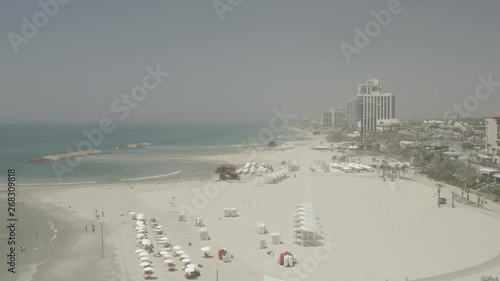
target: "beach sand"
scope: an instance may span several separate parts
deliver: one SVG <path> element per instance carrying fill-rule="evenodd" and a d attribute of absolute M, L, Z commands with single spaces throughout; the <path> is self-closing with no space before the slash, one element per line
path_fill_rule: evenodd
<path fill-rule="evenodd" d="M 232 183 L 194 180 L 165 183 L 132 184 L 49 189 L 39 188 L 29 191 L 29 202 L 46 212 L 52 212 L 71 233 L 68 243 L 61 236 L 60 258 L 41 266 L 34 280 L 141 280 L 143 273 L 135 249 L 135 235 L 129 211 L 146 214 L 147 218 L 157 217 L 172 245 L 180 245 L 196 264 L 202 264 L 200 280 L 214 280 L 218 270 L 219 280 L 262 280 L 265 274 L 288 280 L 406 280 L 413 280 L 456 271 L 459 280 L 477 280 L 483 274 L 500 275 L 500 261 L 463 272 L 459 270 L 479 265 L 500 255 L 500 244 L 496 243 L 500 234 L 500 220 L 494 215 L 456 204 L 456 208 L 451 208 L 451 202 L 438 209 L 436 190 L 431 184 L 415 180 L 400 180 L 396 182 L 383 182 L 378 172 L 359 174 L 332 173 L 328 174 L 314 174 L 308 169 L 318 160 L 329 162 L 333 153 L 311 151 L 310 146 L 319 143 L 320 138 L 314 138 L 310 145 L 286 151 L 268 151 L 255 154 L 220 155 L 200 158 L 239 163 L 252 162 L 272 162 L 276 170 L 282 160 L 299 159 L 302 168 L 295 175 L 278 184 L 263 184 L 263 177 L 245 177 L 245 182 Z M 321 247 L 303 247 L 294 243 L 292 231 L 295 206 L 306 201 L 312 202 L 318 211 L 326 243 Z M 168 272 L 162 258 L 151 256 L 157 280 L 185 280 L 182 271 Z M 95 209 L 104 211 L 104 258 L 101 257 L 101 233 L 85 233 L 82 225 L 94 223 L 100 231 L 100 222 L 94 219 Z M 225 247 L 234 257 L 232 262 L 224 263 L 216 258 L 202 259 L 200 248 L 209 245 L 213 256 L 219 247 Z M 277 265 L 278 256 L 269 256 L 267 250 L 278 254 L 289 250 L 299 261 L 293 269 Z M 269 232 L 280 232 L 283 244 L 272 246 L 270 234 L 260 235 L 255 232 L 256 222 L 265 221 Z M 202 216 L 211 240 L 200 241 L 192 219 L 198 216 Z M 223 208 L 238 208 L 239 217 L 229 218 L 223 217 Z M 179 206 L 187 211 L 187 222 L 177 222 Z M 259 242 L 262 238 L 267 241 L 269 249 L 259 249 Z M 63 211 L 57 212 L 57 204 L 60 200 Z M 174 196 L 177 208 L 169 204 Z M 179 269 L 181 264 L 178 258 L 174 258 Z"/>

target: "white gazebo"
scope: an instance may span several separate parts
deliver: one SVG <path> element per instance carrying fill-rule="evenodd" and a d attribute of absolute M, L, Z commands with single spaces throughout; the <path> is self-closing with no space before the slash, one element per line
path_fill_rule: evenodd
<path fill-rule="evenodd" d="M 194 219 L 194 225 L 198 227 L 202 227 L 204 225 L 203 223 L 203 219 L 202 217 L 198 217 Z"/>
<path fill-rule="evenodd" d="M 271 233 L 271 238 L 272 244 L 277 245 L 277 244 L 281 244 L 281 234 L 278 232 L 273 232 L 275 233 Z"/>
<path fill-rule="evenodd" d="M 267 232 L 266 223 L 264 222 L 258 222 L 256 228 L 256 232 L 259 234 L 267 234 Z"/>
<path fill-rule="evenodd" d="M 202 229 L 198 229 L 199 237 L 201 241 L 207 240 L 209 239 L 208 230 L 205 228 L 200 228 Z"/>

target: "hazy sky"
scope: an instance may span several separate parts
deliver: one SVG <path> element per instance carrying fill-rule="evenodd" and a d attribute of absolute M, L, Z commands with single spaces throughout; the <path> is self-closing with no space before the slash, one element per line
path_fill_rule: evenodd
<path fill-rule="evenodd" d="M 354 46 L 355 26 L 363 29 L 373 18 L 369 11 L 387 9 L 388 0 L 242 0 L 241 4 L 224 13 L 222 22 L 211 0 L 186 1 L 182 0 L 109 0 L 105 1 L 73 0 L 59 7 L 59 11 L 27 43 L 19 45 L 19 53 L 15 53 L 8 36 L 9 32 L 22 36 L 23 16 L 33 23 L 33 15 L 42 9 L 36 0 L 2 1 L 0 5 L 0 83 L 1 87 L 0 122 L 63 121 L 97 121 L 105 116 L 117 120 L 118 114 L 111 110 L 112 102 L 142 83 L 148 64 L 171 74 L 129 113 L 126 122 L 205 123 L 226 120 L 233 122 L 260 122 L 269 120 L 273 108 L 287 107 L 289 112 L 304 118 L 319 118 L 321 110 L 345 105 L 356 93 L 357 84 L 371 78 L 381 79 L 383 90 L 396 93 L 398 118 L 440 117 L 455 103 L 462 103 L 467 96 L 473 95 L 480 76 L 492 75 L 494 81 L 500 81 L 500 0 L 439 0 L 401 0 L 402 12 L 393 15 L 389 25 L 383 28 L 359 54 L 353 54 L 351 63 L 347 62 L 339 46 L 343 41 Z M 500 86 L 488 99 L 482 101 L 472 115 L 479 116 L 500 110 Z"/>

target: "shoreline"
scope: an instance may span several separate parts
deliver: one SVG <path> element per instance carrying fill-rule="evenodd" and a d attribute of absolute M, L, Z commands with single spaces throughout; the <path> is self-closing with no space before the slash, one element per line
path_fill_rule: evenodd
<path fill-rule="evenodd" d="M 24 190 L 33 200 L 54 210 L 57 203 L 49 196 L 55 196 L 67 204 L 79 202 L 85 206 L 78 206 L 75 213 L 69 212 L 68 217 L 91 222 L 93 209 L 105 210 L 105 233 L 108 234 L 105 248 L 113 257 L 105 260 L 111 270 L 91 280 L 100 280 L 99 277 L 107 276 L 103 280 L 131 280 L 142 277 L 134 251 L 133 240 L 134 232 L 129 228 L 130 221 L 126 211 L 132 210 L 145 213 L 150 217 L 158 215 L 167 230 L 168 237 L 177 244 L 186 246 L 188 241 L 193 242 L 195 248 L 205 244 L 199 241 L 191 230 L 192 226 L 183 226 L 176 223 L 175 210 L 168 206 L 169 198 L 175 196 L 179 203 L 188 204 L 192 201 L 192 188 L 201 188 L 210 182 L 205 183 L 196 177 L 177 180 L 134 183 L 134 189 L 124 183 L 83 186 L 76 188 L 72 186 L 53 188 L 49 187 L 28 189 Z M 314 141 L 308 145 L 287 151 L 260 151 L 252 158 L 244 153 L 189 157 L 190 160 L 216 161 L 215 163 L 231 162 L 235 158 L 245 162 L 249 159 L 264 159 L 278 165 L 282 159 L 307 157 L 308 161 L 301 162 L 301 170 L 297 173 L 297 178 L 287 179 L 284 183 L 276 185 L 265 185 L 261 188 L 255 188 L 256 179 L 248 178 L 241 183 L 215 183 L 227 188 L 203 210 L 211 235 L 216 239 L 209 245 L 220 245 L 221 241 L 234 252 L 239 247 L 220 228 L 227 224 L 224 220 L 218 223 L 212 209 L 225 207 L 221 203 L 231 201 L 240 210 L 242 217 L 253 216 L 252 212 L 242 209 L 241 196 L 250 196 L 259 203 L 259 210 L 272 212 L 264 198 L 261 190 L 267 190 L 272 197 L 287 189 L 282 189 L 286 186 L 295 189 L 311 181 L 317 184 L 329 182 L 360 182 L 381 185 L 377 172 L 369 175 L 343 174 L 339 175 L 331 174 L 326 175 L 312 174 L 308 169 L 315 158 L 319 159 L 331 155 L 311 151 L 309 146 L 314 145 Z M 240 250 L 234 253 L 246 262 L 235 260 L 235 265 L 248 267 L 241 273 L 234 273 L 224 266 L 220 271 L 228 277 L 241 278 L 241 274 L 250 274 L 252 280 L 261 280 L 261 276 L 257 277 L 251 275 L 264 270 L 274 272 L 277 278 L 281 269 L 273 264 L 262 268 L 258 261 L 249 261 L 242 257 L 248 254 L 260 256 L 259 252 L 247 252 Z M 424 185 L 431 189 L 427 191 L 413 188 L 416 195 L 424 192 L 428 196 L 434 192 L 431 179 L 426 181 L 420 176 L 412 179 L 414 183 L 407 180 L 401 180 L 401 185 L 419 186 Z M 67 267 L 75 266 L 74 255 L 65 257 Z M 262 217 L 265 221 L 275 228 L 279 225 L 278 220 Z M 179 274 L 166 273 L 170 280 L 180 280 L 185 279 Z M 303 196 L 290 193 L 289 200 L 304 200 Z M 215 266 L 215 261 L 205 261 L 206 265 L 204 272 Z M 164 266 L 158 261 L 160 279 L 163 279 Z M 305 195 L 317 192 L 310 186 L 304 190 Z M 72 219 L 64 223 L 75 225 L 75 235 L 78 235 L 78 228 Z M 49 265 L 41 265 L 40 272 L 49 270 Z M 349 240 L 349 236 L 341 235 L 336 238 Z M 329 203 L 320 201 L 320 206 L 326 207 Z M 473 218 L 479 215 L 464 211 Z M 236 231 L 231 229 L 230 234 L 239 236 Z M 303 249 L 302 258 L 310 250 Z M 341 255 L 346 255 L 345 250 L 339 249 Z M 95 262 L 100 262 L 99 257 L 93 256 Z M 71 252 L 69 246 L 62 251 Z M 285 243 L 295 251 L 300 250 Z M 189 254 L 197 254 L 193 250 L 189 250 Z M 363 205 L 356 204 L 357 208 L 363 208 Z M 473 208 L 472 213 L 481 213 Z M 323 217 L 328 214 L 322 211 Z M 342 247 L 353 247 L 347 244 Z M 81 234 L 77 239 L 83 239 Z M 287 241 L 286 235 L 282 240 Z M 244 225 L 237 224 L 244 229 Z M 363 202 L 370 204 L 368 200 Z M 492 255 L 491 249 L 488 255 Z M 235 199 L 240 201 L 236 204 Z"/>
<path fill-rule="evenodd" d="M 24 223 L 23 229 L 19 225 L 17 230 L 16 253 L 17 258 L 15 274 L 9 273 L 2 274 L 9 280 L 16 280 L 20 281 L 29 280 L 39 281 L 68 279 L 77 280 L 83 274 L 93 280 L 108 280 L 99 278 L 98 269 L 101 265 L 95 262 L 95 257 L 101 251 L 96 251 L 96 246 L 100 245 L 100 240 L 96 241 L 97 234 L 91 237 L 91 233 L 85 233 L 82 225 L 90 224 L 90 221 L 73 216 L 71 210 L 63 207 L 57 207 L 40 201 L 33 192 L 18 192 L 18 212 L 24 212 L 18 216 L 18 224 Z M 79 264 L 92 265 L 97 271 L 89 271 L 84 267 L 77 265 L 77 260 Z M 30 236 L 28 229 L 33 229 L 36 233 L 34 238 Z M 26 245 L 26 252 L 20 251 L 21 245 Z M 0 198 L 4 201 L 5 195 L 1 194 Z"/>

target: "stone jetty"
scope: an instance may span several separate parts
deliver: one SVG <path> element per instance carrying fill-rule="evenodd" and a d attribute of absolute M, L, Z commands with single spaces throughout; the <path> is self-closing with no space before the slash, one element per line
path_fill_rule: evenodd
<path fill-rule="evenodd" d="M 73 158 L 99 154 L 104 154 L 104 152 L 99 150 L 87 150 L 83 151 L 74 152 L 51 155 L 43 156 L 35 158 L 28 160 L 26 160 L 26 162 L 35 163 L 44 163 L 55 162 Z"/>

